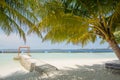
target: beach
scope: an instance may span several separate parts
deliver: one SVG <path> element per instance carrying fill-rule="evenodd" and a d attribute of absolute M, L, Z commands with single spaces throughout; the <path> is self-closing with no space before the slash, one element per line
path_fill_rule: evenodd
<path fill-rule="evenodd" d="M 29 72 L 22 67 L 18 61 L 14 61 L 12 58 L 15 54 L 10 55 L 9 53 L 10 58 L 7 59 L 10 59 L 9 62 L 5 62 L 10 64 L 4 64 L 3 67 L 0 67 L 1 68 L 0 73 L 1 80 L 3 79 L 4 80 L 119 80 L 120 78 L 119 74 L 115 73 L 113 73 L 110 71 L 106 69 L 104 64 L 107 62 L 112 61 L 117 59 L 114 54 L 111 55 L 111 53 L 107 54 L 103 54 L 105 55 L 98 53 L 100 54 L 95 54 L 94 56 L 90 57 L 91 55 L 90 53 L 88 58 L 88 53 L 85 57 L 85 54 L 67 54 L 47 54 L 40 54 L 39 56 L 34 54 L 33 57 L 34 58 L 39 59 L 37 60 L 43 61 L 54 66 L 58 68 L 60 70 L 57 72 L 51 74 L 54 76 L 48 76 L 44 75 L 44 77 L 40 75 L 37 73 L 33 72 Z M 2 55 L 2 56 L 6 56 L 9 54 L 4 54 L 6 55 Z M 64 56 L 64 57 L 61 56 L 65 55 Z M 81 55 L 83 56 L 78 56 Z M 110 56 L 108 56 L 109 54 Z M 99 59 L 98 57 L 99 55 Z M 0 62 L 2 62 L 1 60 Z M 59 57 L 56 57 L 57 56 Z M 102 57 L 103 56 L 105 57 Z"/>

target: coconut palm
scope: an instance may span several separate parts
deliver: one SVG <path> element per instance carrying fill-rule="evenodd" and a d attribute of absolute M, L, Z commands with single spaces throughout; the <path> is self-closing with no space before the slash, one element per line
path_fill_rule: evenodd
<path fill-rule="evenodd" d="M 34 26 L 36 20 L 37 20 L 35 16 L 33 15 L 32 10 L 35 6 L 34 7 L 35 0 L 0 0 L 0 29 L 2 30 L 8 35 L 12 32 L 14 32 L 19 33 L 20 37 L 21 37 L 25 40 L 23 41 L 26 41 L 25 34 L 26 29 L 27 31 L 27 27 L 31 27 Z"/>
<path fill-rule="evenodd" d="M 91 41 L 94 43 L 98 35 L 102 40 L 104 40 L 109 43 L 110 46 L 113 50 L 118 58 L 120 59 L 120 49 L 117 42 L 116 43 L 114 32 L 119 30 L 120 24 L 120 1 L 118 0 L 48 0 L 50 1 L 46 1 L 42 6 L 41 4 L 39 9 L 43 12 L 40 12 L 41 18 L 41 20 L 38 26 L 39 26 L 39 30 L 45 34 L 43 41 L 46 40 L 50 40 L 53 42 L 60 42 L 65 41 L 69 43 L 78 44 L 80 43 L 84 45 Z"/>

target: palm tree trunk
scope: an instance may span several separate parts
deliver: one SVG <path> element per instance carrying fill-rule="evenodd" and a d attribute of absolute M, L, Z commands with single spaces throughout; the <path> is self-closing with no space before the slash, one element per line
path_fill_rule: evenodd
<path fill-rule="evenodd" d="M 107 40 L 107 41 L 112 49 L 115 53 L 119 60 L 120 60 L 120 48 L 117 43 L 114 39 L 111 39 Z"/>

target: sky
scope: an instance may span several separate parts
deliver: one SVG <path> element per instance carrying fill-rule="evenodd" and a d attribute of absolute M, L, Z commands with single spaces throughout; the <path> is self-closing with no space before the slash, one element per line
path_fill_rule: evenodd
<path fill-rule="evenodd" d="M 64 42 L 62 43 L 56 43 L 54 44 L 49 41 L 42 42 L 42 41 L 37 35 L 33 34 L 27 36 L 27 40 L 26 45 L 23 40 L 23 39 L 20 38 L 19 35 L 18 35 L 14 33 L 12 33 L 12 34 L 8 36 L 6 35 L 1 31 L 0 34 L 0 49 L 18 49 L 19 46 L 25 46 L 23 45 L 30 46 L 31 49 L 82 49 L 82 47 L 79 43 L 79 45 L 68 44 Z M 109 47 L 107 43 L 102 44 L 102 45 L 99 44 L 100 40 L 99 39 L 93 44 L 94 43 L 89 43 L 89 44 L 83 47 L 83 49 L 87 49 L 85 48 L 92 49 L 101 48 L 105 48 Z"/>

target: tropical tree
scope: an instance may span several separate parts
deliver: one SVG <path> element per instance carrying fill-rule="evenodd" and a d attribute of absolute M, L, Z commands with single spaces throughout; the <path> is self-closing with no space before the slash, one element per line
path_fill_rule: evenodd
<path fill-rule="evenodd" d="M 34 26 L 35 23 L 37 19 L 33 13 L 33 9 L 38 6 L 34 6 L 35 2 L 36 4 L 36 0 L 0 0 L 0 29 L 2 30 L 8 35 L 13 32 L 19 33 L 20 37 L 21 37 L 25 40 L 23 41 L 26 41 L 25 34 L 25 33 L 27 30 L 27 28 L 29 28 L 33 26 Z M 37 34 L 39 34 L 38 32 Z"/>
<path fill-rule="evenodd" d="M 46 34 L 43 39 L 43 41 L 46 40 L 50 40 L 53 42 L 58 42 L 67 41 L 68 43 L 70 42 L 74 44 L 79 44 L 80 42 L 83 46 L 86 44 L 91 41 L 94 42 L 95 42 L 96 38 L 99 37 L 109 43 L 110 46 L 113 50 L 118 58 L 120 59 L 120 49 L 117 42 L 115 38 L 114 32 L 117 31 L 119 31 L 120 23 L 120 1 L 118 0 L 50 0 L 48 1 L 47 1 L 43 4 L 39 6 L 39 10 L 42 12 L 40 12 L 41 20 L 38 26 L 40 31 L 45 33 Z"/>

